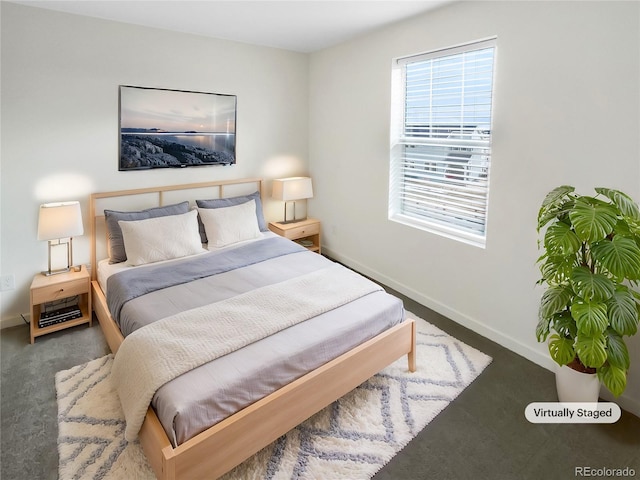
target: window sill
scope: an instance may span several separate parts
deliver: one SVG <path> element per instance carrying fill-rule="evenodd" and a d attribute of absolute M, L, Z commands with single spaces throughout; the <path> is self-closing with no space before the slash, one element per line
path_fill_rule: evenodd
<path fill-rule="evenodd" d="M 403 214 L 389 214 L 389 220 L 414 228 L 441 236 L 483 249 L 486 248 L 486 240 L 484 236 L 463 232 L 455 229 L 455 228 L 440 224 L 417 219 Z"/>

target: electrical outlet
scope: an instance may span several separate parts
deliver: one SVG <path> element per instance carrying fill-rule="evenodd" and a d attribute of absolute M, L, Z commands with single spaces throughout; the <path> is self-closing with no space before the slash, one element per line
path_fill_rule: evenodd
<path fill-rule="evenodd" d="M 4 275 L 0 276 L 0 291 L 4 291 L 13 290 L 15 289 L 15 279 L 13 274 L 7 274 L 9 275 Z"/>

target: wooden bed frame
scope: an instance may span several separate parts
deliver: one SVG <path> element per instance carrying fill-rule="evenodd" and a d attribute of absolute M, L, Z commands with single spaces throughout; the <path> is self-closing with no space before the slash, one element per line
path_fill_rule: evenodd
<path fill-rule="evenodd" d="M 408 358 L 408 369 L 415 372 L 415 321 L 408 319 L 269 395 L 213 426 L 177 447 L 172 446 L 154 410 L 150 407 L 139 435 L 140 442 L 157 478 L 162 480 L 218 478 L 308 418 L 356 387 L 405 354 Z M 91 259 L 93 307 L 110 348 L 115 355 L 124 338 L 109 312 L 104 294 L 97 280 L 98 230 L 104 226 L 104 208 L 96 205 L 106 199 L 129 197 L 140 195 L 157 197 L 156 206 L 178 202 L 166 200 L 168 192 L 201 190 L 205 189 L 217 191 L 219 197 L 234 196 L 238 193 L 225 194 L 234 187 L 256 186 L 244 194 L 258 190 L 263 195 L 262 178 L 248 178 L 238 180 L 199 183 L 98 193 L 91 194 L 89 202 L 91 225 Z M 138 210 L 138 205 L 119 210 Z M 201 194 L 197 198 L 216 198 Z"/>

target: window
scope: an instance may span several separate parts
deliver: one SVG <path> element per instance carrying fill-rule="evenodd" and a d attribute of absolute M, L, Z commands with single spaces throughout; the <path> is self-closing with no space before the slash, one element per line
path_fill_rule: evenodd
<path fill-rule="evenodd" d="M 491 153 L 492 100 L 495 38 L 439 51 L 394 60 L 393 79 L 391 133 L 391 160 L 389 218 L 416 227 L 425 229 L 480 246 L 485 246 L 485 230 L 487 215 Z"/>

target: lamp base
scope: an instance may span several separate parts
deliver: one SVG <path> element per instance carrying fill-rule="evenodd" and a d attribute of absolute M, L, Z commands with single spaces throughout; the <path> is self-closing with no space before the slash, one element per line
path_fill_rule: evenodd
<path fill-rule="evenodd" d="M 54 270 L 42 271 L 41 273 L 45 276 L 50 276 L 58 274 L 67 273 L 71 272 L 72 271 L 72 267 L 67 267 L 62 269 Z"/>
<path fill-rule="evenodd" d="M 77 271 L 72 265 L 73 264 L 72 249 L 72 239 L 70 236 L 67 242 L 63 242 L 58 238 L 57 243 L 53 243 L 53 240 L 49 240 L 48 245 L 48 270 L 40 272 L 44 275 L 49 276 L 64 273 L 68 273 L 73 269 Z M 51 269 L 52 263 L 52 247 L 64 245 L 66 246 L 67 259 L 66 264 L 67 266 L 59 269 L 53 270 Z"/>
<path fill-rule="evenodd" d="M 298 223 L 307 220 L 307 217 L 303 217 L 305 218 L 292 219 L 279 222 L 281 224 L 289 224 Z"/>
<path fill-rule="evenodd" d="M 296 218 L 295 203 L 296 205 L 295 201 L 291 202 L 293 203 L 293 218 L 289 220 L 287 220 L 287 203 L 285 200 L 284 207 L 284 217 L 283 221 L 277 223 L 284 224 L 289 224 L 301 222 L 307 220 L 307 216 L 306 216 L 302 218 Z"/>

